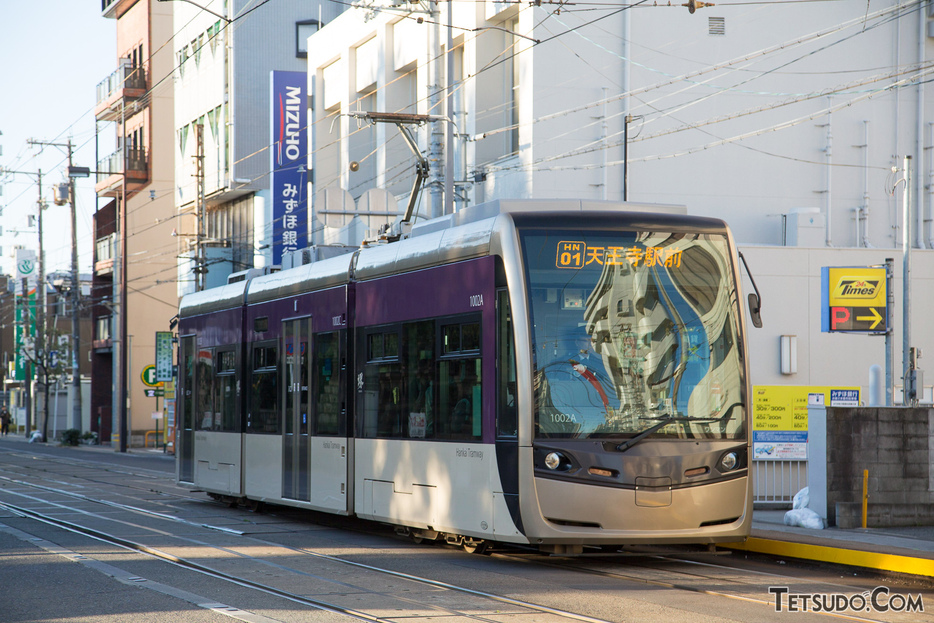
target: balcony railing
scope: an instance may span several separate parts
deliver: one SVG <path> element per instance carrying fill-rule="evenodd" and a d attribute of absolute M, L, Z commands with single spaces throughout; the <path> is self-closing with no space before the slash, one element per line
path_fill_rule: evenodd
<path fill-rule="evenodd" d="M 147 87 L 146 70 L 141 66 L 133 66 L 127 63 L 120 67 L 103 80 L 97 86 L 97 101 L 98 105 L 110 99 L 114 94 L 121 90 L 138 90 L 145 91 Z"/>
<path fill-rule="evenodd" d="M 121 149 L 98 161 L 97 170 L 97 182 L 102 182 L 112 175 L 124 173 L 124 161 L 123 150 Z M 146 174 L 148 170 L 148 159 L 145 149 L 129 149 L 127 152 L 126 165 L 126 173 L 131 177 L 139 177 L 131 175 L 134 173 L 141 174 Z"/>
<path fill-rule="evenodd" d="M 115 255 L 115 251 L 114 253 L 116 236 L 115 234 L 110 234 L 96 240 L 96 255 L 95 260 L 98 261 L 111 260 Z"/>

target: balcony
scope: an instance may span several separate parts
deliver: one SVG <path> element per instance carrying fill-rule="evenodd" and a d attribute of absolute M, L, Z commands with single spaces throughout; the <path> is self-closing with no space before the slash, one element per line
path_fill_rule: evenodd
<path fill-rule="evenodd" d="M 128 149 L 126 157 L 126 169 L 124 173 L 124 153 L 121 149 L 99 161 L 97 165 L 97 182 L 95 186 L 95 191 L 99 196 L 116 197 L 120 192 L 125 172 L 128 190 L 133 190 L 137 187 L 149 181 L 148 156 L 145 149 Z"/>
<path fill-rule="evenodd" d="M 106 14 L 111 7 L 116 4 L 120 0 L 102 0 L 102 13 Z"/>
<path fill-rule="evenodd" d="M 113 316 L 102 316 L 95 319 L 94 334 L 92 342 L 92 347 L 94 351 L 105 352 L 112 349 L 112 334 Z"/>
<path fill-rule="evenodd" d="M 123 59 L 120 67 L 97 85 L 97 103 L 95 107 L 95 116 L 98 121 L 118 121 L 124 113 L 123 109 L 126 103 L 140 98 L 147 92 L 147 75 L 144 67 L 131 65 L 128 59 Z"/>
<path fill-rule="evenodd" d="M 94 269 L 95 276 L 112 276 L 113 272 L 116 242 L 116 234 L 111 234 L 101 238 L 96 241 L 96 249 Z"/>
<path fill-rule="evenodd" d="M 117 13 L 119 8 L 121 15 L 134 0 L 101 0 L 102 17 L 110 19 L 115 19 L 119 17 Z"/>

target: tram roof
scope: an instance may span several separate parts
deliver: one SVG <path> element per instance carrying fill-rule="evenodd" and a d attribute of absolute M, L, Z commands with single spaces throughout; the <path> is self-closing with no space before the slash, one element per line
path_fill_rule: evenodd
<path fill-rule="evenodd" d="M 240 281 L 213 288 L 188 294 L 181 299 L 179 307 L 179 317 L 183 318 L 201 314 L 215 312 L 242 306 L 245 300 L 245 291 L 248 281 Z"/>
<path fill-rule="evenodd" d="M 548 215 L 553 214 L 632 212 L 682 216 L 688 213 L 684 206 L 611 201 L 560 199 L 500 199 L 466 208 L 455 213 L 415 224 L 408 237 L 397 242 L 368 245 L 357 251 L 270 274 L 186 295 L 180 304 L 179 315 L 185 317 L 229 309 L 250 303 L 279 299 L 305 292 L 319 290 L 346 284 L 352 280 L 363 281 L 451 262 L 481 257 L 489 254 L 498 215 L 506 214 Z"/>

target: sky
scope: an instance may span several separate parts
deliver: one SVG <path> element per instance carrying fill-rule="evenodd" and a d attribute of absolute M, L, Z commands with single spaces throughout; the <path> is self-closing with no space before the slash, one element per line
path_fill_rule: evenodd
<path fill-rule="evenodd" d="M 52 200 L 52 185 L 65 181 L 67 161 L 65 150 L 54 147 L 37 148 L 27 144 L 28 139 L 59 143 L 74 142 L 74 165 L 96 169 L 94 107 L 96 103 L 96 85 L 116 69 L 116 21 L 102 17 L 100 0 L 0 0 L 0 150 L 0 168 L 36 173 L 41 168 L 43 175 L 43 198 L 48 202 L 43 221 L 46 272 L 71 271 L 71 223 L 69 206 L 55 206 Z M 13 249 L 16 244 L 38 251 L 37 229 L 28 227 L 28 216 L 37 214 L 38 188 L 35 175 L 4 175 L 0 176 L 0 226 L 3 230 L 0 239 L 0 273 L 14 275 Z M 93 240 L 92 217 L 97 205 L 93 177 L 78 179 L 76 193 L 79 269 L 83 273 L 91 272 Z M 99 124 L 100 158 L 113 151 L 115 130 L 112 124 Z"/>

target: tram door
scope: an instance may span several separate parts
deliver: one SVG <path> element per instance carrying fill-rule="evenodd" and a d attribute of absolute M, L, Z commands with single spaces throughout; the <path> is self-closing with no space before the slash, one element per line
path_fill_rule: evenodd
<path fill-rule="evenodd" d="M 317 333 L 314 337 L 312 373 L 312 402 L 315 415 L 312 460 L 314 479 L 312 486 L 312 503 L 315 508 L 331 512 L 344 513 L 351 511 L 351 477 L 352 453 L 346 396 L 346 362 L 342 353 L 346 352 L 346 330 Z"/>
<path fill-rule="evenodd" d="M 196 336 L 192 335 L 179 338 L 179 391 L 178 410 L 176 427 L 177 433 L 178 481 L 192 483 L 194 482 L 194 405 L 195 344 Z"/>
<path fill-rule="evenodd" d="M 309 472 L 310 462 L 309 432 L 310 428 L 309 396 L 310 344 L 309 338 L 311 318 L 302 318 L 283 322 L 284 386 L 284 412 L 282 465 L 283 473 L 283 498 L 304 501 L 308 501 L 310 494 Z"/>

